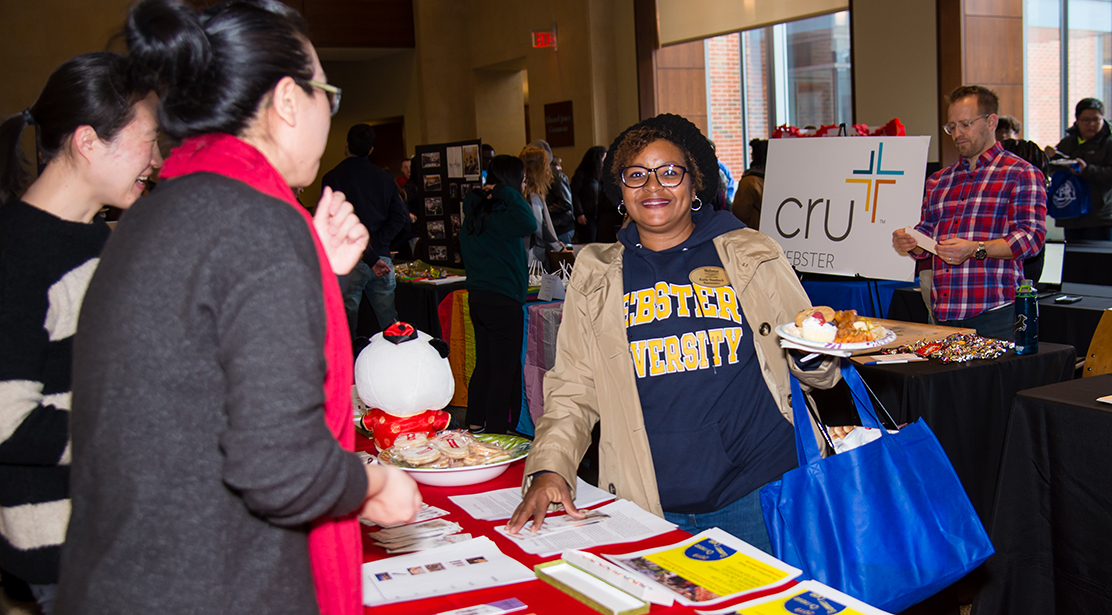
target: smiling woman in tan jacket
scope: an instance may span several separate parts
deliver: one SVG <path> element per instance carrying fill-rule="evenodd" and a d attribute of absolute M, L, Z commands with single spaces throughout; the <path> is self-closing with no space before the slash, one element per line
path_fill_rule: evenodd
<path fill-rule="evenodd" d="M 811 387 L 830 387 L 837 381 L 836 361 L 828 359 L 801 369 L 780 347 L 772 329 L 811 304 L 781 250 L 768 236 L 744 227 L 729 213 L 703 210 L 713 190 L 703 179 L 717 177 L 717 165 L 709 143 L 693 124 L 678 116 L 662 115 L 631 127 L 612 144 L 604 180 L 609 196 L 627 210 L 634 223 L 621 231 L 618 244 L 587 246 L 580 254 L 568 289 L 558 341 L 556 363 L 545 379 L 545 415 L 537 422 L 537 437 L 526 467 L 526 497 L 508 525 L 517 532 L 530 517 L 537 528 L 550 503 L 561 503 L 576 517 L 571 486 L 596 422 L 601 426 L 599 486 L 695 533 L 716 525 L 761 548 L 771 548 L 760 511 L 758 490 L 796 465 L 789 387 L 789 370 Z"/>

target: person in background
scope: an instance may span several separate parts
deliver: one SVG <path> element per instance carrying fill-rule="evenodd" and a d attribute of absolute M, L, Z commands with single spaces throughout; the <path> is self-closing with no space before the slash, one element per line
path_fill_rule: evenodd
<path fill-rule="evenodd" d="M 481 178 L 484 185 L 485 185 L 487 177 L 487 168 L 491 161 L 495 155 L 495 150 L 490 144 L 482 143 L 480 150 L 480 161 L 482 169 L 481 174 Z"/>
<path fill-rule="evenodd" d="M 1022 125 L 1019 120 L 1011 116 L 1001 116 L 996 130 L 997 139 L 1004 149 L 1018 156 L 1032 165 L 1041 173 L 1045 188 L 1049 185 L 1051 174 L 1047 158 L 1043 149 L 1038 144 L 1021 138 Z M 1023 266 L 1024 278 L 1038 282 L 1041 276 L 1045 259 L 1045 244 L 1035 256 L 1023 260 Z"/>
<path fill-rule="evenodd" d="M 87 291 L 73 350 L 73 415 L 72 516 L 62 556 L 56 613 L 238 613 L 358 615 L 362 613 L 360 514 L 385 525 L 414 519 L 421 496 L 410 477 L 398 468 L 364 464 L 354 453 L 351 395 L 353 360 L 337 276 L 347 274 L 361 257 L 369 236 L 342 195 L 325 188 L 313 219 L 294 199 L 290 187 L 314 183 L 341 91 L 328 82 L 299 14 L 277 0 L 235 0 L 211 6 L 201 15 L 177 0 L 143 0 L 131 8 L 125 34 L 131 59 L 160 77 L 160 128 L 179 145 L 163 165 L 159 188 L 130 209 L 116 228 Z"/>
<path fill-rule="evenodd" d="M 158 146 L 157 100 L 150 86 L 135 78 L 126 58 L 113 53 L 89 53 L 65 62 L 52 73 L 34 104 L 0 123 L 0 282 L 0 568 L 28 583 L 44 614 L 51 614 L 58 580 L 60 553 L 70 515 L 69 480 L 71 451 L 69 434 L 72 346 L 82 300 L 111 230 L 97 214 L 106 204 L 126 211 L 140 196 L 147 180 L 163 163 Z M 34 132 L 47 165 L 28 188 L 29 173 L 20 148 L 21 136 L 28 127 Z"/>
<path fill-rule="evenodd" d="M 719 178 L 721 189 L 725 191 L 725 203 L 732 203 L 737 189 L 737 184 L 727 164 L 719 158 L 718 160 L 719 174 Z M 716 149 L 715 143 L 711 141 L 712 148 Z"/>
<path fill-rule="evenodd" d="M 528 281 L 527 259 L 524 241 L 535 231 L 536 221 L 529 205 L 522 196 L 525 179 L 523 161 L 513 156 L 495 156 L 487 167 L 487 183 L 482 190 L 473 190 L 465 196 L 460 242 L 467 269 L 466 287 L 475 336 L 475 365 L 468 387 L 467 425 L 472 433 L 506 433 L 516 429 L 520 417 L 522 370 L 520 355 L 523 342 L 524 315 L 523 311 Z"/>
<path fill-rule="evenodd" d="M 411 201 L 416 201 L 415 183 L 413 196 L 411 198 L 405 187 L 412 182 L 411 176 L 412 159 L 406 157 L 400 164 L 401 174 L 395 177 L 395 181 L 398 187 L 399 196 L 406 205 L 406 212 L 405 221 L 402 227 L 391 241 L 390 249 L 393 254 L 392 261 L 396 258 L 405 261 L 411 260 L 413 256 L 413 247 L 416 237 L 413 227 L 417 217 L 411 213 Z"/>
<path fill-rule="evenodd" d="M 732 211 L 735 216 L 748 227 L 759 231 L 762 206 L 765 169 L 767 160 L 768 144 L 768 139 L 754 139 L 749 142 L 752 162 L 749 169 L 743 174 L 732 202 Z"/>
<path fill-rule="evenodd" d="M 900 228 L 893 232 L 893 246 L 917 259 L 932 258 L 931 313 L 941 325 L 974 328 L 981 336 L 1011 339 L 1014 335 L 1014 315 L 1011 309 L 1018 284 L 1022 277 L 1022 260 L 1037 255 L 1045 239 L 1046 195 L 1042 178 L 1032 165 L 1004 149 L 994 138 L 999 104 L 996 94 L 984 86 L 969 85 L 956 88 L 949 97 L 948 122 L 942 129 L 953 138 L 960 160 L 929 177 L 926 184 L 920 223 L 914 228 L 938 241 L 936 257 L 919 246 L 913 237 Z"/>
<path fill-rule="evenodd" d="M 837 382 L 837 358 L 826 358 L 806 372 L 781 347 L 771 327 L 789 321 L 811 304 L 780 247 L 766 235 L 743 227 L 729 212 L 712 212 L 707 203 L 718 190 L 718 168 L 713 150 L 696 125 L 679 116 L 666 114 L 642 121 L 623 132 L 609 148 L 603 182 L 611 199 L 623 203 L 633 221 L 619 232 L 619 244 L 590 244 L 581 250 L 567 290 L 554 367 L 545 376 L 545 413 L 537 422 L 536 437 L 525 467 L 524 499 L 506 527 L 515 534 L 532 518 L 534 531 L 541 527 L 550 504 L 559 503 L 576 519 L 584 516 L 573 506 L 576 469 L 591 440 L 592 427 L 600 423 L 599 486 L 694 533 L 716 526 L 767 552 L 772 549 L 759 502 L 759 488 L 797 466 L 788 373 L 795 373 L 806 386 L 830 387 Z"/>
<path fill-rule="evenodd" d="M 1065 240 L 1112 240 L 1112 138 L 1112 132 L 1103 116 L 1103 103 L 1095 98 L 1084 98 L 1075 105 L 1075 124 L 1068 129 L 1065 137 L 1056 146 L 1046 146 L 1045 155 L 1052 160 L 1066 158 L 1076 160 L 1076 168 L 1069 168 L 1073 173 L 1089 184 L 1092 206 L 1090 214 L 1077 218 L 1055 220 L 1055 225 L 1064 229 Z"/>
<path fill-rule="evenodd" d="M 549 200 L 550 213 L 558 238 L 565 244 L 570 244 L 574 236 L 576 223 L 582 212 L 575 208 L 575 201 L 570 189 L 570 183 L 562 168 L 562 159 L 554 154 L 552 166 L 554 177 L 562 177 L 562 183 L 558 181 L 553 184 L 567 189 L 565 196 L 569 199 L 565 202 L 561 201 L 554 203 Z"/>
<path fill-rule="evenodd" d="M 1019 139 L 1022 131 L 1022 123 L 1015 117 L 1008 115 L 1001 115 L 998 120 L 996 131 L 996 140 L 1000 142 L 1011 139 Z"/>
<path fill-rule="evenodd" d="M 530 143 L 527 147 L 536 147 L 545 151 L 549 162 L 551 177 L 544 199 L 557 238 L 564 244 L 570 243 L 573 235 L 576 215 L 574 211 L 569 179 L 563 172 L 560 159 L 554 155 L 548 142 L 541 138 Z"/>
<path fill-rule="evenodd" d="M 359 308 L 365 290 L 380 329 L 385 329 L 398 320 L 394 299 L 396 283 L 391 255 L 391 243 L 405 226 L 408 210 L 390 174 L 369 161 L 367 157 L 374 150 L 375 132 L 371 126 L 359 122 L 349 129 L 345 146 L 346 158 L 322 177 L 322 185 L 344 194 L 354 207 L 357 216 L 370 235 L 370 243 L 362 258 L 348 277 L 345 304 L 351 338 L 356 338 Z"/>
<path fill-rule="evenodd" d="M 408 158 L 401 160 L 399 167 L 401 172 L 395 178 L 395 182 L 399 188 L 403 188 L 409 180 L 411 176 L 411 167 L 412 161 Z"/>
<path fill-rule="evenodd" d="M 586 151 L 571 179 L 571 190 L 574 208 L 578 212 L 576 232 L 579 243 L 591 243 L 596 241 L 598 227 L 599 205 L 599 198 L 602 191 L 602 167 L 606 152 L 606 148 L 601 146 L 593 146 Z"/>
<path fill-rule="evenodd" d="M 565 246 L 557 237 L 546 202 L 549 188 L 553 182 L 548 152 L 538 147 L 528 146 L 518 155 L 524 164 L 525 178 L 524 196 L 529 203 L 537 223 L 529 242 L 529 263 L 538 262 L 548 270 L 547 251 L 563 251 Z"/>

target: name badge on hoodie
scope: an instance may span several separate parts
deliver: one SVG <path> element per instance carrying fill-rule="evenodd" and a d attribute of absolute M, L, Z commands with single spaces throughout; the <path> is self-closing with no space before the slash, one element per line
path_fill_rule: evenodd
<path fill-rule="evenodd" d="M 721 267 L 709 266 L 694 269 L 689 275 L 689 280 L 696 285 L 711 288 L 727 287 L 730 283 L 725 270 Z"/>

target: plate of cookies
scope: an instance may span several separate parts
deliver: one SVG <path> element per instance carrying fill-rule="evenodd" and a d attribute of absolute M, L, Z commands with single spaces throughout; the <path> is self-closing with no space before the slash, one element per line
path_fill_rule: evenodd
<path fill-rule="evenodd" d="M 380 452 L 378 458 L 381 463 L 396 466 L 406 471 L 419 483 L 434 486 L 461 486 L 481 483 L 501 475 L 511 463 L 528 455 L 532 441 L 519 436 L 499 434 L 484 434 L 474 435 L 465 430 L 444 430 L 430 437 L 422 433 L 410 433 L 399 436 L 392 447 Z"/>
<path fill-rule="evenodd" d="M 818 351 L 827 350 L 855 351 L 879 347 L 890 343 L 896 339 L 896 334 L 890 330 L 858 315 L 855 310 L 847 310 L 837 311 L 825 305 L 804 309 L 796 315 L 794 322 L 780 325 L 775 330 L 780 337 L 797 345 Z"/>

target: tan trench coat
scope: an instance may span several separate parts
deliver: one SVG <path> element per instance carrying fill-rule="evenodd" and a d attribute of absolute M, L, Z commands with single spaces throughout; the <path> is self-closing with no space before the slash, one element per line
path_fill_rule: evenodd
<path fill-rule="evenodd" d="M 575 491 L 576 469 L 589 445 L 594 424 L 600 422 L 599 486 L 659 516 L 663 515 L 624 323 L 622 261 L 622 244 L 591 244 L 580 252 L 566 295 L 554 367 L 544 379 L 545 413 L 537 422 L 536 439 L 526 464 L 524 488 L 528 489 L 531 474 L 545 470 L 559 473 Z M 754 335 L 756 351 L 765 380 L 783 415 L 791 422 L 789 366 L 806 388 L 830 388 L 840 379 L 836 359 L 828 359 L 815 371 L 799 371 L 781 348 L 774 327 L 792 320 L 797 312 L 811 305 L 780 247 L 771 238 L 751 229 L 741 229 L 715 237 L 714 243 Z M 698 469 L 698 460 L 676 459 L 675 463 L 687 463 Z"/>

